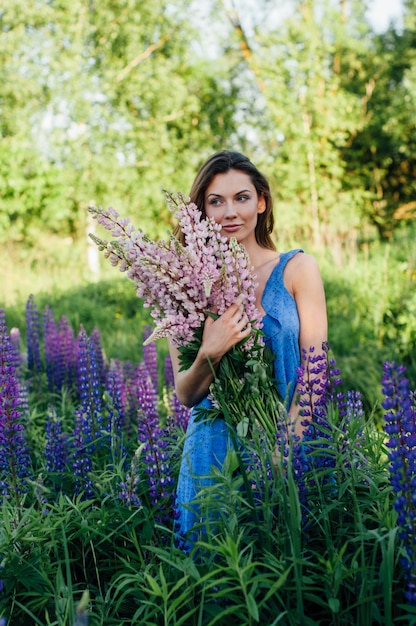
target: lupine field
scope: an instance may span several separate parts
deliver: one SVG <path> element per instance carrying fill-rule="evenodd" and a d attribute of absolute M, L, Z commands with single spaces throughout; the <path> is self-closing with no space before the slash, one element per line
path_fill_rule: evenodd
<path fill-rule="evenodd" d="M 307 432 L 307 444 L 282 445 L 279 460 L 260 431 L 230 450 L 222 470 L 213 470 L 216 482 L 202 489 L 198 497 L 203 515 L 192 551 L 184 551 L 175 533 L 175 487 L 183 439 L 189 414 L 175 396 L 169 359 L 158 364 L 155 343 L 144 346 L 141 362 L 106 360 L 97 327 L 88 335 L 82 326 L 74 329 L 64 316 L 57 320 L 51 307 L 39 311 L 32 295 L 26 303 L 26 329 L 8 328 L 6 314 L 0 310 L 0 471 L 2 522 L 0 529 L 0 626 L 57 625 L 254 625 L 329 625 L 416 624 L 416 399 L 401 365 L 386 362 L 380 374 L 384 415 L 382 421 L 364 409 L 359 391 L 339 392 L 341 374 L 332 359 L 316 362 L 316 373 L 327 367 L 328 383 L 317 423 Z M 300 368 L 299 377 L 306 390 L 313 392 L 314 377 L 305 380 Z"/>

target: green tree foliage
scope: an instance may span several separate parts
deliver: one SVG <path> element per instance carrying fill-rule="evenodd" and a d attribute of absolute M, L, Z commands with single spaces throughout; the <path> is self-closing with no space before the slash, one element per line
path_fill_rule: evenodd
<path fill-rule="evenodd" d="M 396 227 L 415 216 L 415 132 L 415 0 L 404 1 L 404 29 L 391 28 L 384 34 L 376 34 L 366 20 L 367 3 L 360 0 L 292 0 L 278 10 L 272 0 L 257 0 L 255 13 L 249 0 L 223 0 L 205 4 L 192 0 L 156 0 L 146 3 L 135 0 L 5 0 L 0 10 L 0 129 L 2 145 L 0 160 L 0 238 L 33 240 L 35 232 L 40 229 L 77 237 L 85 232 L 86 203 L 111 204 L 127 212 L 149 233 L 164 232 L 171 217 L 165 209 L 161 187 L 186 191 L 201 160 L 217 148 L 232 147 L 248 152 L 271 178 L 276 196 L 279 240 L 309 241 L 311 247 L 328 246 L 339 259 L 344 248 L 353 248 L 368 235 L 389 238 Z"/>
<path fill-rule="evenodd" d="M 279 235 L 309 241 L 316 246 L 329 245 L 335 254 L 345 247 L 354 248 L 366 229 L 376 226 L 382 238 L 414 213 L 414 124 L 415 114 L 413 100 L 415 31 L 409 19 L 403 32 L 392 29 L 381 36 L 372 31 L 364 16 L 369 3 L 352 0 L 338 3 L 322 0 L 298 0 L 290 3 L 290 11 L 284 16 L 283 12 L 271 19 L 271 4 L 265 0 L 256 18 L 246 13 L 242 1 L 221 3 L 232 33 L 225 48 L 228 54 L 231 47 L 234 57 L 234 73 L 241 84 L 241 75 L 256 95 L 247 107 L 241 109 L 246 126 L 256 129 L 251 141 L 246 142 L 248 149 L 256 154 L 277 188 Z M 414 9 L 409 1 L 406 6 L 409 16 Z"/>
<path fill-rule="evenodd" d="M 0 162 L 0 176 L 3 181 L 1 201 L 3 236 L 17 238 L 27 235 L 32 224 L 77 236 L 85 224 L 86 202 L 121 204 L 140 217 L 142 225 L 151 226 L 164 207 L 161 186 L 187 188 L 204 147 L 211 151 L 220 146 L 233 129 L 233 90 L 220 82 L 221 74 L 202 60 L 195 60 L 192 51 L 193 32 L 187 17 L 188 3 L 159 0 L 149 3 L 126 0 L 91 2 L 84 0 L 39 1 L 5 0 L 0 11 L 0 57 L 1 73 L 0 101 L 3 112 L 1 128 L 2 141 L 6 148 Z"/>
<path fill-rule="evenodd" d="M 366 200 L 362 208 L 369 219 L 377 228 L 382 239 L 391 239 L 393 231 L 401 222 L 413 219 L 416 213 L 416 195 L 414 181 L 416 174 L 416 147 L 415 130 L 416 108 L 414 95 L 416 88 L 416 31 L 407 27 L 399 34 L 393 29 L 373 39 L 372 48 L 353 60 L 354 66 L 348 60 L 344 76 L 349 78 L 343 83 L 346 89 L 355 89 L 366 92 L 365 105 L 365 124 L 352 135 L 350 145 L 343 151 L 348 175 L 345 180 L 344 187 L 362 188 L 366 193 Z"/>

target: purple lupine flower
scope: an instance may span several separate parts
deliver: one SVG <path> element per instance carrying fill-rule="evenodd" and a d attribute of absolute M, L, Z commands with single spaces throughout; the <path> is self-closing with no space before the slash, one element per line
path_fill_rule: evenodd
<path fill-rule="evenodd" d="M 345 404 L 342 394 L 337 393 L 336 388 L 342 382 L 334 360 L 328 358 L 328 344 L 323 344 L 321 353 L 316 353 L 313 346 L 309 351 L 302 350 L 302 363 L 298 370 L 298 380 L 300 415 L 305 418 L 302 424 L 305 428 L 303 432 L 304 441 L 310 442 L 317 441 L 322 454 L 314 456 L 313 460 L 314 466 L 330 467 L 334 466 L 335 456 L 326 453 L 328 446 L 324 440 L 332 441 L 332 435 L 328 420 L 328 408 L 330 404 L 340 406 L 339 417 L 344 417 L 346 413 Z"/>
<path fill-rule="evenodd" d="M 355 419 L 362 421 L 364 419 L 365 415 L 361 392 L 357 391 L 353 391 L 349 390 L 351 391 L 347 391 L 345 399 L 345 408 L 342 409 L 346 416 L 348 421 Z"/>
<path fill-rule="evenodd" d="M 103 428 L 103 416 L 101 386 L 101 375 L 96 355 L 96 349 L 94 344 L 82 327 L 78 336 L 76 360 L 77 372 L 77 384 L 81 405 L 80 411 L 89 419 L 90 423 L 89 429 L 91 433 L 93 441 L 93 447 L 90 448 L 91 453 L 95 446 L 95 442 Z M 103 446 L 104 441 L 100 440 Z"/>
<path fill-rule="evenodd" d="M 17 373 L 20 368 L 20 366 L 26 362 L 26 358 L 24 354 L 21 353 L 21 334 L 19 329 L 15 327 L 11 328 L 9 335 L 12 345 L 15 351 L 16 357 L 15 365 Z"/>
<path fill-rule="evenodd" d="M 137 489 L 140 483 L 139 462 L 144 443 L 137 450 L 131 462 L 130 471 L 126 475 L 124 481 L 120 482 L 119 487 L 120 487 L 119 498 L 128 506 L 141 506 L 141 500 L 137 493 Z"/>
<path fill-rule="evenodd" d="M 135 430 L 137 423 L 137 393 L 136 366 L 130 361 L 128 360 L 124 362 L 123 369 L 123 376 L 125 383 L 125 416 L 124 431 L 129 439 Z"/>
<path fill-rule="evenodd" d="M 191 409 L 181 404 L 177 396 L 174 386 L 174 377 L 172 363 L 170 355 L 168 354 L 165 360 L 165 381 L 169 414 L 167 420 L 167 425 L 169 428 L 171 434 L 174 438 L 174 432 L 179 429 L 179 432 L 186 432 L 191 412 Z"/>
<path fill-rule="evenodd" d="M 76 610 L 75 621 L 73 626 L 88 626 L 88 608 L 90 597 L 88 591 L 84 591 L 80 601 L 77 605 Z"/>
<path fill-rule="evenodd" d="M 46 433 L 45 456 L 45 465 L 48 473 L 60 473 L 65 470 L 68 460 L 68 448 L 67 435 L 63 432 L 62 425 L 62 420 L 57 417 L 55 409 L 51 406 L 47 410 L 46 418 L 45 433 Z"/>
<path fill-rule="evenodd" d="M 75 427 L 73 433 L 73 450 L 70 462 L 74 475 L 74 489 L 76 494 L 82 494 L 84 499 L 92 498 L 94 492 L 91 476 L 92 464 L 93 441 L 90 415 L 84 412 L 80 409 L 75 411 L 74 417 L 75 419 Z"/>
<path fill-rule="evenodd" d="M 156 346 L 155 342 L 146 343 L 146 340 L 150 337 L 152 330 L 151 325 L 146 325 L 144 328 L 144 334 L 143 338 L 144 342 L 143 347 L 143 358 L 146 368 L 150 375 L 153 385 L 156 390 L 158 389 L 158 376 L 157 357 L 157 353 Z"/>
<path fill-rule="evenodd" d="M 356 468 L 360 467 L 364 470 L 369 468 L 362 457 L 358 457 L 353 453 L 362 446 L 364 420 L 365 414 L 362 399 L 362 394 L 358 391 L 348 390 L 346 395 L 342 394 L 342 402 L 338 401 L 338 407 L 341 403 L 341 408 L 338 413 L 343 418 L 342 429 L 338 437 L 338 450 L 344 454 L 344 465 L 350 468 L 352 462 Z M 353 423 L 353 429 L 349 428 Z M 337 397 L 341 395 L 337 393 Z"/>
<path fill-rule="evenodd" d="M 307 530 L 309 521 L 308 512 L 308 500 L 311 490 L 315 485 L 315 474 L 312 478 L 309 471 L 313 468 L 334 468 L 336 461 L 334 450 L 333 432 L 328 419 L 328 408 L 336 396 L 336 388 L 341 381 L 333 360 L 328 358 L 329 347 L 325 342 L 322 346 L 322 352 L 317 353 L 312 346 L 309 351 L 303 350 L 301 364 L 298 370 L 298 377 L 297 382 L 299 394 L 300 418 L 304 420 L 301 423 L 304 428 L 302 441 L 295 441 L 293 449 L 292 462 L 293 474 L 298 486 L 299 499 L 301 504 L 303 521 Z M 325 471 L 320 474 L 320 479 L 323 484 L 329 484 L 332 490 L 334 478 L 332 471 Z"/>
<path fill-rule="evenodd" d="M 45 364 L 49 390 L 53 392 L 58 391 L 59 387 L 57 383 L 58 368 L 57 367 L 57 354 L 59 347 L 58 334 L 52 309 L 47 305 L 44 310 L 43 319 L 43 328 L 44 346 Z"/>
<path fill-rule="evenodd" d="M 156 389 L 154 387 L 149 374 L 144 364 L 140 363 L 136 369 L 135 387 L 136 403 L 136 409 L 138 417 L 138 440 L 142 442 L 146 442 L 148 437 L 149 428 L 157 427 L 159 419 L 158 408 L 158 398 Z"/>
<path fill-rule="evenodd" d="M 101 335 L 98 328 L 94 327 L 91 333 L 90 337 L 90 341 L 94 347 L 95 356 L 98 372 L 100 382 L 103 386 L 105 383 L 107 374 L 105 361 L 103 352 L 101 339 Z"/>
<path fill-rule="evenodd" d="M 382 405 L 385 410 L 384 419 L 384 429 L 389 437 L 387 443 L 390 466 L 390 480 L 395 496 L 394 507 L 398 516 L 399 536 L 403 542 L 406 556 L 400 560 L 404 568 L 407 581 L 407 588 L 405 596 L 410 605 L 416 606 L 416 503 L 414 494 L 416 485 L 416 396 L 415 392 L 410 390 L 410 384 L 408 379 L 404 377 L 405 367 L 399 366 L 395 363 L 386 362 L 383 367 L 382 390 L 385 397 Z"/>
<path fill-rule="evenodd" d="M 172 459 L 169 447 L 169 434 L 167 430 L 158 426 L 151 429 L 146 426 L 143 430 L 147 430 L 148 439 L 144 446 L 143 453 L 144 469 L 148 477 L 150 504 L 158 510 L 156 520 L 164 524 L 171 519 L 174 502 L 174 480 L 171 469 L 172 463 Z"/>
<path fill-rule="evenodd" d="M 173 489 L 173 479 L 171 469 L 172 459 L 168 449 L 169 437 L 169 432 L 167 428 L 160 428 L 157 404 L 157 393 L 153 386 L 150 376 L 143 363 L 137 366 L 137 385 L 136 389 L 137 397 L 138 432 L 138 441 L 143 443 L 142 454 L 144 465 L 144 470 L 148 478 L 150 505 L 159 508 L 157 519 L 162 523 L 171 518 L 173 505 L 172 500 L 174 496 Z"/>
<path fill-rule="evenodd" d="M 0 480 L 3 497 L 9 497 L 12 493 L 18 499 L 20 493 L 26 491 L 26 479 L 32 471 L 32 466 L 23 422 L 22 407 L 22 386 L 16 375 L 16 353 L 7 330 L 4 311 L 0 309 Z"/>
<path fill-rule="evenodd" d="M 114 458 L 119 458 L 125 455 L 125 449 L 123 445 L 123 428 L 125 421 L 125 384 L 122 374 L 122 366 L 120 362 L 115 361 L 111 361 L 108 374 L 106 387 L 109 395 L 109 402 L 105 403 L 108 413 L 108 420 L 107 427 L 109 435 L 109 444 Z"/>
<path fill-rule="evenodd" d="M 40 331 L 40 325 L 39 314 L 34 300 L 34 296 L 31 294 L 28 299 L 26 306 L 27 341 L 28 369 L 33 373 L 37 373 L 41 372 L 42 366 L 41 361 L 40 340 L 41 336 Z"/>
<path fill-rule="evenodd" d="M 58 388 L 60 389 L 64 386 L 70 389 L 74 384 L 76 380 L 76 342 L 74 334 L 68 320 L 65 316 L 62 316 L 58 325 L 58 335 L 59 349 L 57 357 L 57 369 L 58 373 L 57 380 Z"/>
<path fill-rule="evenodd" d="M 175 430 L 183 433 L 186 432 L 190 417 L 191 409 L 180 403 L 174 390 L 171 390 L 168 398 L 169 414 L 167 420 L 167 425 L 172 436 Z"/>
<path fill-rule="evenodd" d="M 174 383 L 174 375 L 171 358 L 169 354 L 166 356 L 165 363 L 165 367 L 164 371 L 165 379 L 165 383 L 167 388 L 174 388 L 175 384 Z"/>
<path fill-rule="evenodd" d="M 59 392 L 65 384 L 70 389 L 75 380 L 75 362 L 76 344 L 73 332 L 65 315 L 60 319 L 58 327 L 55 322 L 52 309 L 47 306 L 44 311 L 43 318 L 43 331 L 44 341 L 45 363 L 49 389 L 55 392 Z"/>
<path fill-rule="evenodd" d="M 328 398 L 328 365 L 326 353 L 315 353 L 315 348 L 311 347 L 308 351 L 303 348 L 301 358 L 301 364 L 298 369 L 298 376 L 297 381 L 299 392 L 299 398 L 300 414 L 304 419 L 302 423 L 306 428 L 315 431 L 321 420 L 325 420 Z"/>

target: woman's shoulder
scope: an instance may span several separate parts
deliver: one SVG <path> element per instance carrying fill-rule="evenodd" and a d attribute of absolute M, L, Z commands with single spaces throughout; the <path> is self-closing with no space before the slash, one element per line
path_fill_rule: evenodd
<path fill-rule="evenodd" d="M 313 283 L 321 278 L 320 270 L 317 260 L 313 255 L 299 251 L 299 253 L 294 254 L 287 266 L 285 272 L 285 281 L 290 287 L 290 292 L 295 292 L 299 286 L 306 284 L 310 282 Z"/>
<path fill-rule="evenodd" d="M 291 255 L 290 264 L 287 265 L 297 269 L 301 268 L 305 269 L 310 268 L 318 268 L 318 263 L 316 259 L 313 255 L 306 253 L 300 249 L 295 249 L 286 254 Z"/>

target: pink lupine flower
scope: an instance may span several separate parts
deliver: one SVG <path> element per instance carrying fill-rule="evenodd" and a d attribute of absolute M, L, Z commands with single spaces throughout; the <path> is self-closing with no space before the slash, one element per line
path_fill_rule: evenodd
<path fill-rule="evenodd" d="M 135 283 L 138 297 L 144 300 L 144 306 L 149 308 L 156 325 L 154 332 L 146 339 L 147 343 L 166 336 L 179 347 L 193 340 L 196 330 L 203 325 L 207 310 L 214 309 L 221 315 L 236 299 L 241 292 L 245 295 L 244 306 L 254 329 L 261 329 L 261 316 L 255 306 L 255 279 L 245 248 L 234 239 L 229 240 L 220 234 L 221 227 L 212 219 L 204 219 L 197 206 L 181 195 L 166 193 L 168 205 L 178 220 L 185 239 L 185 246 L 172 236 L 168 241 L 153 241 L 132 225 L 129 219 L 120 217 L 117 211 L 111 207 L 107 209 L 93 207 L 89 209 L 93 216 L 117 240 L 107 241 L 90 235 L 113 265 L 126 272 L 128 277 Z M 245 343 L 245 349 L 250 349 L 251 340 Z"/>
<path fill-rule="evenodd" d="M 265 357 L 261 315 L 256 307 L 256 280 L 246 249 L 233 238 L 229 240 L 221 235 L 221 227 L 211 219 L 204 219 L 197 206 L 179 194 L 166 194 L 168 205 L 178 220 L 184 239 L 184 245 L 172 236 L 167 240 L 153 241 L 141 231 L 133 227 L 129 219 L 121 218 L 114 209 L 90 208 L 92 214 L 114 239 L 109 241 L 90 235 L 112 264 L 119 267 L 135 285 L 137 295 L 149 309 L 156 326 L 144 344 L 149 344 L 159 338 L 168 337 L 180 350 L 180 365 L 184 370 L 192 363 L 199 348 L 205 320 L 209 311 L 214 311 L 219 315 L 223 314 L 239 295 L 243 293 L 245 310 L 252 327 L 252 333 L 246 340 L 234 346 L 220 361 L 215 378 L 210 387 L 209 396 L 212 400 L 212 408 L 207 410 L 207 419 L 214 419 L 219 416 L 232 423 L 239 435 L 246 437 L 259 422 L 274 446 L 276 437 L 276 423 L 280 418 L 282 403 L 274 380 L 271 361 Z"/>

